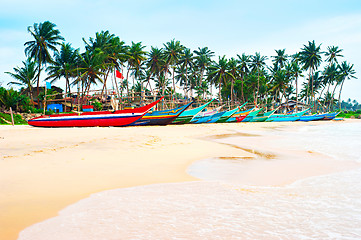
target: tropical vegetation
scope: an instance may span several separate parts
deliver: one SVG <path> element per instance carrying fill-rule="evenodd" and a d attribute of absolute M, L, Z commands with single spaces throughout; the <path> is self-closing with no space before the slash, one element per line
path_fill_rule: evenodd
<path fill-rule="evenodd" d="M 160 47 L 152 46 L 148 49 L 142 42 L 131 42 L 127 44 L 118 37 L 108 31 L 102 31 L 95 33 L 95 37 L 83 38 L 84 46 L 84 52 L 72 47 L 71 43 L 67 43 L 54 23 L 47 21 L 27 27 L 33 39 L 25 43 L 25 53 L 27 58 L 22 67 L 15 67 L 12 72 L 7 72 L 15 81 L 8 84 L 23 85 L 23 89 L 27 89 L 32 103 L 34 98 L 32 89 L 36 83 L 36 98 L 39 104 L 40 76 L 54 84 L 65 84 L 65 96 L 72 97 L 75 92 L 79 92 L 81 96 L 91 95 L 91 89 L 102 89 L 99 100 L 102 101 L 109 93 L 106 89 L 111 89 L 114 97 L 121 103 L 129 104 L 138 99 L 142 102 L 147 95 L 166 95 L 166 99 L 174 103 L 181 99 L 206 99 L 217 97 L 219 102 L 234 105 L 245 102 L 260 106 L 276 106 L 289 100 L 293 100 L 313 106 L 314 111 L 328 111 L 343 107 L 341 97 L 344 86 L 349 80 L 356 79 L 354 65 L 344 60 L 343 51 L 339 46 L 330 46 L 323 48 L 321 44 L 311 41 L 303 45 L 297 53 L 287 53 L 286 49 L 277 49 L 273 56 L 264 56 L 259 52 L 250 55 L 245 53 L 237 54 L 236 58 L 228 58 L 224 55 L 218 56 L 207 47 L 200 47 L 193 51 L 174 38 Z M 2 100 L 4 106 L 15 106 L 10 100 Z M 5 99 L 14 94 L 11 90 L 6 90 Z M 117 78 L 117 71 L 121 73 L 121 78 Z M 40 74 L 45 71 L 47 76 Z"/>

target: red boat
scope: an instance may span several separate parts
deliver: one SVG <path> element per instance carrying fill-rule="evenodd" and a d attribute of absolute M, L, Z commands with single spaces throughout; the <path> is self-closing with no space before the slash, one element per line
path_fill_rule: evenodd
<path fill-rule="evenodd" d="M 28 122 L 29 125 L 39 127 L 93 127 L 98 126 L 102 127 L 117 126 L 121 126 L 128 125 L 136 121 L 142 117 L 154 106 L 160 101 L 163 97 L 158 100 L 148 105 L 139 108 L 114 111 L 101 111 L 93 112 L 73 113 L 67 114 L 45 115 L 31 119 Z"/>

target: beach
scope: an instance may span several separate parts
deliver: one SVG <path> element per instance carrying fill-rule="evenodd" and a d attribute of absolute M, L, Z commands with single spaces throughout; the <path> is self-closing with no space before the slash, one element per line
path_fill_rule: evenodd
<path fill-rule="evenodd" d="M 17 239 L 20 232 L 20 239 L 53 239 L 170 239 L 194 239 L 207 238 L 209 233 L 224 239 L 247 239 L 247 235 L 237 235 L 243 230 L 230 225 L 244 215 L 236 215 L 233 208 L 223 210 L 236 216 L 223 220 L 217 215 L 211 218 L 205 212 L 217 211 L 216 196 L 227 195 L 229 201 L 237 203 L 241 190 L 243 200 L 251 201 L 261 197 L 259 187 L 282 189 L 298 181 L 312 177 L 345 172 L 360 168 L 360 163 L 351 159 L 341 161 L 325 153 L 302 148 L 296 143 L 291 147 L 287 144 L 302 128 L 327 125 L 335 126 L 352 123 L 358 120 L 348 120 L 341 122 L 241 123 L 225 124 L 179 125 L 115 128 L 36 128 L 28 126 L 0 126 L 0 239 L 8 240 Z M 267 227 L 261 224 L 253 230 L 267 235 Z M 192 216 L 186 216 L 181 207 L 191 208 Z M 208 229 L 201 225 L 197 219 L 205 217 Z M 272 200 L 276 200 L 278 192 L 269 191 Z M 224 162 L 224 160 L 237 162 L 237 167 Z M 193 199 L 201 199 L 192 205 L 186 206 Z M 229 221 L 230 230 L 221 226 Z M 94 220 L 103 215 L 102 224 Z M 229 202 L 220 202 L 220 206 L 229 206 Z M 174 235 L 181 228 L 184 235 Z M 112 238 L 114 231 L 118 234 L 117 238 Z M 115 230 L 106 227 L 116 225 Z M 133 219 L 145 217 L 142 221 Z M 245 215 L 253 213 L 245 211 Z M 127 222 L 135 223 L 128 226 Z M 255 190 L 255 196 L 250 195 Z M 157 196 L 162 200 L 157 202 Z M 294 192 L 295 196 L 301 192 Z M 355 236 L 361 233 L 356 231 Z"/>

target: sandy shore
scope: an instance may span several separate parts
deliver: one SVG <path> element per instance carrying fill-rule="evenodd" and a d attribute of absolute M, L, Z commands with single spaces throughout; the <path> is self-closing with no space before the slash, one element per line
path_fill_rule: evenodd
<path fill-rule="evenodd" d="M 186 173 L 187 167 L 195 161 L 207 158 L 222 157 L 234 157 L 253 158 L 257 156 L 270 157 L 271 161 L 256 162 L 244 170 L 244 183 L 262 185 L 266 184 L 277 185 L 286 184 L 302 178 L 348 169 L 355 165 L 341 165 L 336 162 L 325 162 L 325 158 L 317 153 L 298 152 L 300 156 L 307 154 L 309 161 L 303 161 L 301 157 L 291 163 L 271 158 L 273 154 L 284 150 L 272 146 L 263 144 L 270 139 L 254 136 L 253 144 L 247 144 L 247 138 L 253 137 L 245 135 L 245 146 L 241 148 L 233 145 L 227 140 L 223 141 L 224 137 L 230 137 L 237 132 L 263 131 L 272 132 L 276 127 L 303 126 L 314 124 L 325 124 L 324 122 L 312 123 L 264 123 L 187 125 L 156 127 L 102 128 L 80 128 L 48 129 L 25 126 L 0 126 L 0 240 L 16 239 L 20 231 L 30 225 L 57 215 L 60 210 L 73 203 L 90 195 L 104 190 L 162 183 L 194 181 L 199 180 Z M 265 172 L 274 172 L 271 175 Z M 269 171 L 271 167 L 274 171 Z"/>

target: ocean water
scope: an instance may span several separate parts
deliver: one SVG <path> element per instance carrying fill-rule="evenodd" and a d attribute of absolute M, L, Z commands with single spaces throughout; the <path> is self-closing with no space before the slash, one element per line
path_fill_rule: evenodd
<path fill-rule="evenodd" d="M 284 186 L 253 186 L 237 183 L 237 178 L 211 178 L 205 169 L 200 170 L 197 162 L 187 170 L 191 174 L 200 178 L 207 176 L 204 181 L 182 183 L 160 184 L 123 189 L 119 189 L 101 192 L 68 207 L 60 212 L 59 216 L 34 225 L 21 232 L 19 239 L 64 239 L 70 240 L 88 239 L 228 239 L 344 239 L 351 240 L 361 239 L 361 168 L 355 168 L 351 170 L 303 179 Z M 296 127 L 286 131 L 282 129 L 264 133 L 268 137 L 276 136 L 277 141 L 272 141 L 271 145 L 280 145 L 292 149 L 322 153 L 340 161 L 361 161 L 361 122 Z M 231 165 L 228 175 L 237 174 L 237 168 L 241 168 L 248 159 L 212 159 L 216 164 L 201 165 L 211 172 L 216 173 L 217 164 Z M 223 176 L 221 172 L 212 176 Z M 218 171 L 224 171 L 222 166 Z M 237 141 L 237 137 L 231 141 Z"/>

